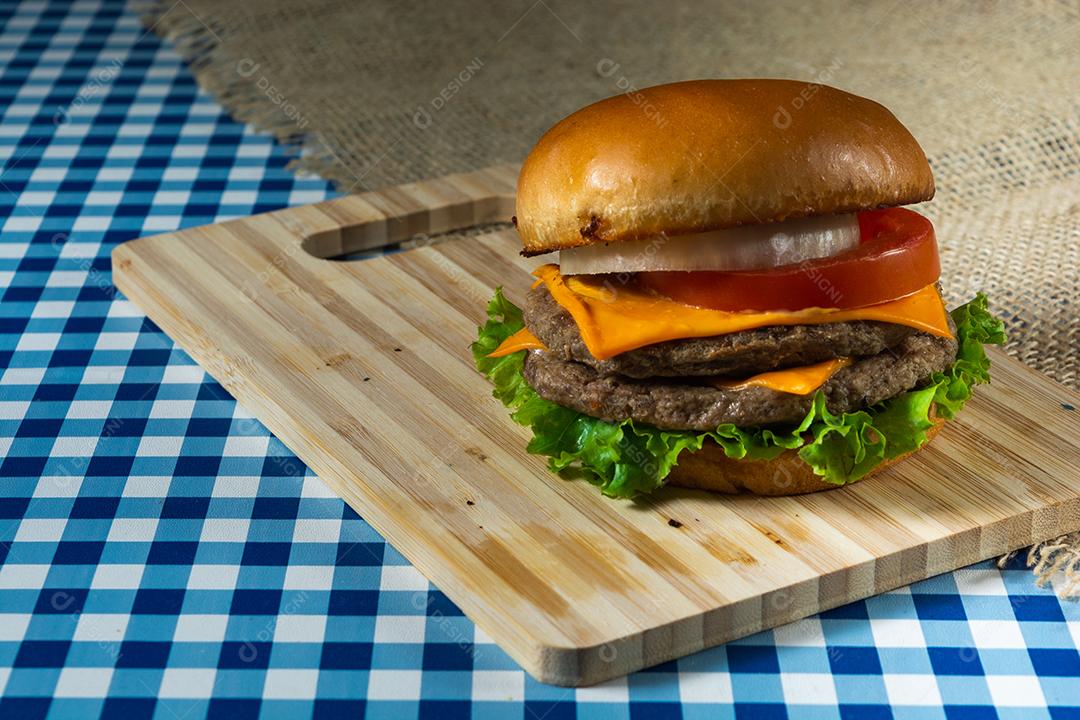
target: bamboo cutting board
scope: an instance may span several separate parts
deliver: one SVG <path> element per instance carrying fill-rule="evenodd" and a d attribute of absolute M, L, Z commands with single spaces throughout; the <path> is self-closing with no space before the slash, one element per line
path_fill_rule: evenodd
<path fill-rule="evenodd" d="M 516 167 L 500 167 L 133 241 L 113 251 L 114 282 L 125 293 L 534 677 L 563 686 L 595 683 L 1080 528 L 1080 396 L 994 350 L 994 385 L 980 387 L 957 421 L 949 423 L 927 450 L 868 481 L 838 491 L 777 499 L 721 496 L 672 488 L 638 502 L 609 500 L 584 481 L 563 480 L 546 472 L 544 459 L 526 454 L 527 431 L 514 424 L 473 366 L 468 349 L 495 285 L 520 304 L 536 262 L 522 258 L 512 229 L 364 261 L 336 262 L 325 259 L 413 236 L 510 218 Z"/>

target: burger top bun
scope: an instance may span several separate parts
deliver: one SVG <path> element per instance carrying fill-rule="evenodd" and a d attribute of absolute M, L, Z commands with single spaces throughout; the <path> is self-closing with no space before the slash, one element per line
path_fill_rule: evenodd
<path fill-rule="evenodd" d="M 601 242 L 710 231 L 726 227 L 908 204 L 928 200 L 935 194 L 932 174 L 924 153 L 907 129 L 882 104 L 826 86 L 788 80 L 751 79 L 743 80 L 699 80 L 657 86 L 602 100 L 570 115 L 546 132 L 525 160 L 517 185 L 516 220 L 526 256 Z"/>

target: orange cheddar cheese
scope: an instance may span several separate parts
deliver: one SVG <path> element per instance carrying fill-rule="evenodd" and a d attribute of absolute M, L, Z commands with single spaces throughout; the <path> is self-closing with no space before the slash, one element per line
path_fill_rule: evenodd
<path fill-rule="evenodd" d="M 651 294 L 602 276 L 562 276 L 557 265 L 545 264 L 532 273 L 543 282 L 557 303 L 569 312 L 575 321 L 585 345 L 594 357 L 603 360 L 630 350 L 669 340 L 713 336 L 776 325 L 795 325 L 870 320 L 904 325 L 938 336 L 951 337 L 944 305 L 936 287 L 931 285 L 900 299 L 861 308 L 810 308 L 794 311 L 764 311 L 730 312 L 691 306 Z"/>
<path fill-rule="evenodd" d="M 535 349 L 546 349 L 542 342 L 531 332 L 527 328 L 523 328 L 508 337 L 492 352 L 486 356 L 490 358 L 496 358 L 505 356 L 522 350 Z"/>
<path fill-rule="evenodd" d="M 839 370 L 853 363 L 852 358 L 838 358 L 810 365 L 760 373 L 743 380 L 715 379 L 710 380 L 709 384 L 722 389 L 742 389 L 752 386 L 758 386 L 789 394 L 806 395 L 815 391 Z"/>

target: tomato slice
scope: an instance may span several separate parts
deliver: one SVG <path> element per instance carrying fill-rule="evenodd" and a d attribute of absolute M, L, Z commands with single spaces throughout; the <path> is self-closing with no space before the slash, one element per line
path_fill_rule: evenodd
<path fill-rule="evenodd" d="M 861 241 L 859 247 L 842 254 L 774 268 L 744 271 L 663 271 L 638 273 L 636 277 L 640 286 L 682 303 L 727 311 L 799 310 L 812 307 L 833 308 L 852 308 L 878 304 L 906 296 L 936 282 L 940 275 L 940 263 L 934 230 L 930 221 L 916 212 L 903 208 L 890 208 L 859 213 Z"/>

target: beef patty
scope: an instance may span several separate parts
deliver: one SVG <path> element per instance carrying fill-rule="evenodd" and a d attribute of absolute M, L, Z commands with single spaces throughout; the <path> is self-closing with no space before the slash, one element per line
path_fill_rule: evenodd
<path fill-rule="evenodd" d="M 525 325 L 542 341 L 554 357 L 586 364 L 600 374 L 617 374 L 632 378 L 718 375 L 723 376 L 742 377 L 779 368 L 807 365 L 834 358 L 879 354 L 918 332 L 909 327 L 887 323 L 863 321 L 810 325 L 774 326 L 711 337 L 671 340 L 628 351 L 606 360 L 597 360 L 587 349 L 571 315 L 555 301 L 545 286 L 541 285 L 530 291 L 524 310 Z"/>
<path fill-rule="evenodd" d="M 719 389 L 702 383 L 701 378 L 655 378 L 643 380 L 605 373 L 590 364 L 564 360 L 550 352 L 530 351 L 526 356 L 524 372 L 527 382 L 544 398 L 588 415 L 615 422 L 629 419 L 666 429 L 706 431 L 728 422 L 741 426 L 764 425 L 799 422 L 810 409 L 814 394 L 800 396 L 755 386 L 739 389 Z M 945 370 L 956 358 L 957 345 L 955 340 L 922 333 L 910 334 L 891 350 L 863 358 L 835 373 L 821 388 L 825 395 L 827 408 L 834 413 L 855 411 L 885 400 L 925 382 L 933 372 Z"/>

